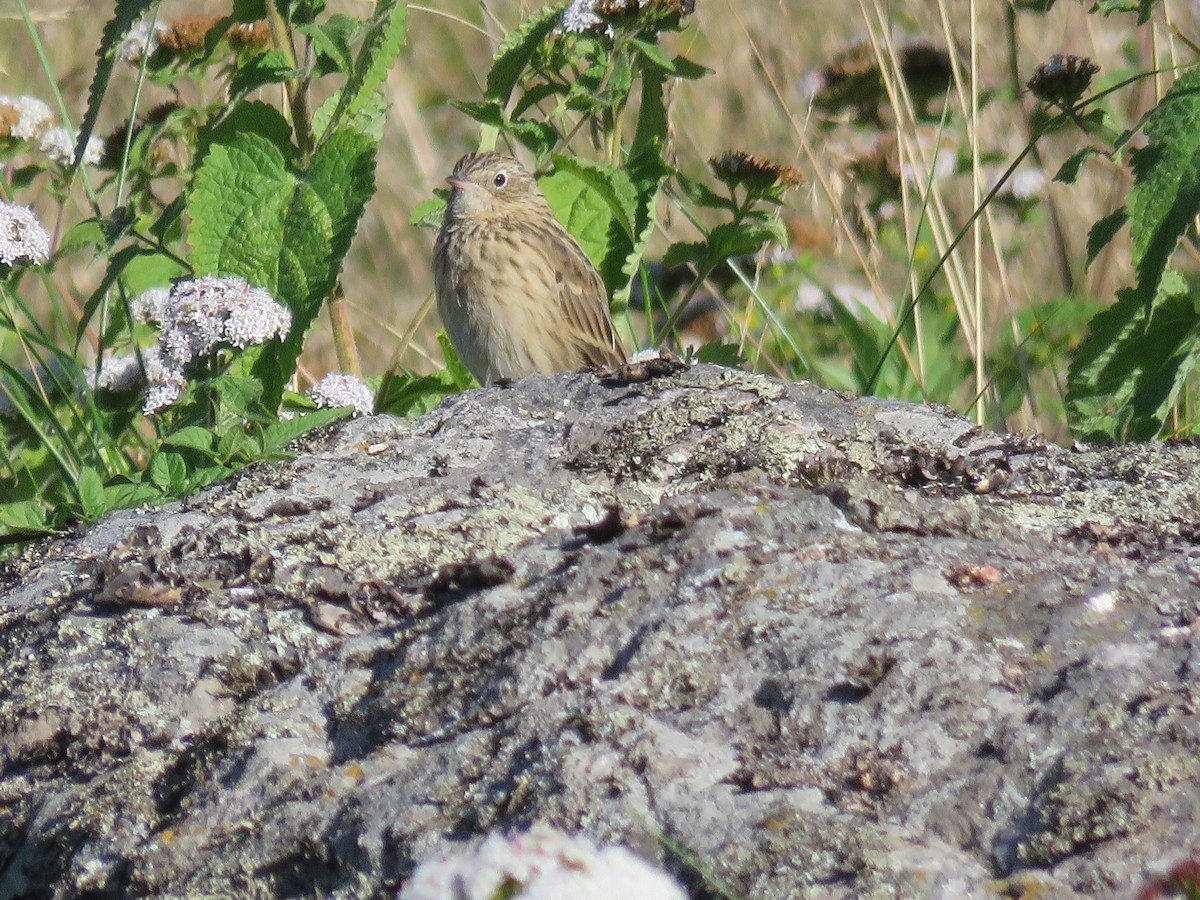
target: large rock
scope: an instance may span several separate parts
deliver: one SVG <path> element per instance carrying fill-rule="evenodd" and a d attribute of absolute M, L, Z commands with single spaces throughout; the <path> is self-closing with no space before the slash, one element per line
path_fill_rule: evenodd
<path fill-rule="evenodd" d="M 0 896 L 370 896 L 392 894 L 420 859 L 493 830 L 547 823 L 658 859 L 697 895 L 755 898 L 1120 895 L 1200 843 L 1198 451 L 1192 446 L 1062 450 L 1039 438 L 991 434 L 942 409 L 862 399 L 709 366 L 635 385 L 570 374 L 465 393 L 416 421 L 367 417 L 304 444 L 291 462 L 260 466 L 183 503 L 115 514 L 76 537 L 44 543 L 8 571 L 0 603 Z"/>

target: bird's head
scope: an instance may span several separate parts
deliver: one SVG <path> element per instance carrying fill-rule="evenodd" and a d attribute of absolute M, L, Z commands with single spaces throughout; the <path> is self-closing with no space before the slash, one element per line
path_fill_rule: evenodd
<path fill-rule="evenodd" d="M 515 159 L 502 153 L 489 152 L 466 155 L 457 162 L 448 180 L 452 190 L 447 209 L 447 216 L 454 219 L 473 218 L 500 218 L 526 211 L 530 204 L 544 205 L 545 201 L 532 175 Z"/>

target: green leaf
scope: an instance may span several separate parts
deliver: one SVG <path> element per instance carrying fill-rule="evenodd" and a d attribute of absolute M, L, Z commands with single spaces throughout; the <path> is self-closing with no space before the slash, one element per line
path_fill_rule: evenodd
<path fill-rule="evenodd" d="M 448 369 L 429 375 L 420 376 L 406 370 L 392 370 L 385 374 L 377 396 L 376 411 L 380 413 L 409 417 L 421 415 L 433 409 L 446 397 L 458 393 L 463 389 L 456 381 L 454 374 Z"/>
<path fill-rule="evenodd" d="M 49 522 L 45 506 L 37 500 L 23 500 L 23 501 L 0 503 L 0 544 L 6 544 L 56 532 Z"/>
<path fill-rule="evenodd" d="M 1133 262 L 1137 272 L 1139 293 L 1150 300 L 1154 297 L 1168 262 L 1184 233 L 1200 211 L 1200 71 L 1193 70 L 1180 77 L 1155 108 L 1146 114 L 1141 125 L 1149 143 L 1130 155 L 1136 179 L 1127 203 L 1133 246 Z"/>
<path fill-rule="evenodd" d="M 245 358 L 254 360 L 252 371 L 264 384 L 263 402 L 269 407 L 277 406 L 283 386 L 292 373 L 306 331 L 332 291 L 366 203 L 374 191 L 375 141 L 357 130 L 337 129 L 316 151 L 307 170 L 296 171 L 295 161 L 262 135 L 237 132 L 227 143 L 214 143 L 199 169 L 189 203 L 192 262 L 198 273 L 239 276 L 269 291 L 292 311 L 292 328 L 283 342 L 271 342 Z"/>
<path fill-rule="evenodd" d="M 485 96 L 503 108 L 507 107 L 512 92 L 542 41 L 546 38 L 558 23 L 565 8 L 565 3 L 547 5 L 529 16 L 512 31 L 498 49 L 492 61 L 487 78 Z"/>
<path fill-rule="evenodd" d="M 273 48 L 264 53 L 254 56 L 239 65 L 230 80 L 229 93 L 234 97 L 240 97 L 258 88 L 271 84 L 283 83 L 289 79 L 297 77 L 298 73 L 289 64 L 287 58 L 282 51 Z"/>
<path fill-rule="evenodd" d="M 447 367 L 447 371 L 451 377 L 453 382 L 461 391 L 477 385 L 478 383 L 462 362 L 458 354 L 445 330 L 441 328 L 437 335 L 437 340 L 441 348 Z"/>
<path fill-rule="evenodd" d="M 93 467 L 84 467 L 80 471 L 76 484 L 76 488 L 79 498 L 82 516 L 85 520 L 94 521 L 104 514 L 108 508 L 105 503 L 105 494 L 103 481 L 99 473 Z"/>
<path fill-rule="evenodd" d="M 106 507 L 110 510 L 136 507 L 161 497 L 162 491 L 154 484 L 124 482 L 105 486 L 104 491 L 104 499 Z"/>
<path fill-rule="evenodd" d="M 102 220 L 97 218 L 90 218 L 78 223 L 68 230 L 61 241 L 55 255 L 57 259 L 83 249 L 96 249 L 107 248 L 109 244 L 106 234 L 106 229 Z"/>
<path fill-rule="evenodd" d="M 236 375 L 226 374 L 211 380 L 206 386 L 217 396 L 220 415 L 231 420 L 251 419 L 256 420 L 270 419 L 274 416 L 265 410 L 260 401 L 263 394 L 263 387 L 258 381 L 252 378 Z"/>
<path fill-rule="evenodd" d="M 381 91 L 377 91 L 352 113 L 342 116 L 341 127 L 361 132 L 371 137 L 377 143 L 381 140 L 388 110 L 388 100 Z M 321 104 L 313 115 L 312 129 L 315 134 L 323 134 L 327 132 L 341 101 L 341 92 L 336 92 Z"/>
<path fill-rule="evenodd" d="M 410 215 L 410 224 L 420 227 L 433 228 L 439 228 L 443 222 L 446 203 L 445 199 L 441 197 L 434 197 L 421 202 L 412 211 Z"/>
<path fill-rule="evenodd" d="M 209 429 L 198 426 L 187 426 L 163 438 L 163 445 L 194 449 L 206 454 L 212 451 L 214 436 Z"/>
<path fill-rule="evenodd" d="M 663 265 L 668 268 L 684 264 L 698 266 L 707 258 L 707 245 L 702 242 L 676 242 L 668 247 L 663 259 Z"/>
<path fill-rule="evenodd" d="M 736 344 L 713 341 L 703 345 L 695 351 L 695 358 L 702 363 L 709 363 L 738 369 L 746 363 L 746 359 Z"/>
<path fill-rule="evenodd" d="M 1090 266 L 1102 250 L 1106 247 L 1125 224 L 1128 218 L 1125 208 L 1121 208 L 1095 222 L 1088 233 L 1086 265 Z"/>
<path fill-rule="evenodd" d="M 626 172 L 606 164 L 554 154 L 553 159 L 556 173 L 561 172 L 570 173 L 591 188 L 608 207 L 612 214 L 612 218 L 630 238 L 633 234 L 637 203 L 636 189 Z"/>
<path fill-rule="evenodd" d="M 1186 281 L 1177 273 L 1167 271 L 1153 304 L 1154 315 L 1147 326 L 1147 306 L 1139 290 L 1129 289 L 1119 292 L 1117 303 L 1091 319 L 1089 333 L 1077 351 L 1068 374 L 1067 411 L 1073 433 L 1083 440 L 1122 440 L 1153 437 L 1159 430 L 1195 365 L 1200 324 Z"/>
<path fill-rule="evenodd" d="M 388 71 L 406 40 L 407 0 L 378 0 L 373 14 L 367 25 L 367 30 L 355 64 L 353 74 L 344 91 L 350 98 L 349 112 L 353 116 L 370 103 L 383 84 Z"/>
<path fill-rule="evenodd" d="M 505 128 L 509 133 L 532 152 L 538 160 L 542 159 L 560 142 L 560 136 L 556 128 L 548 122 L 532 119 L 508 120 Z"/>
<path fill-rule="evenodd" d="M 1116 13 L 1127 12 L 1138 12 L 1138 25 L 1144 24 L 1149 20 L 1153 12 L 1153 8 L 1158 4 L 1159 0 L 1097 0 L 1094 10 L 1106 16 Z"/>
<path fill-rule="evenodd" d="M 245 101 L 237 104 L 210 125 L 200 130 L 197 139 L 197 169 L 201 168 L 211 147 L 215 145 L 233 145 L 240 135 L 257 135 L 275 148 L 286 167 L 298 165 L 298 155 L 292 143 L 292 126 L 277 109 L 260 101 Z"/>
<path fill-rule="evenodd" d="M 184 486 L 188 472 L 186 463 L 180 454 L 168 451 L 158 451 L 151 459 L 147 472 L 152 484 L 167 493 L 176 494 Z"/>
<path fill-rule="evenodd" d="M 328 22 L 303 24 L 296 29 L 311 40 L 315 51 L 330 61 L 334 71 L 341 72 L 350 71 L 352 52 L 350 44 L 359 23 L 344 16 L 332 16 Z"/>
<path fill-rule="evenodd" d="M 336 106 L 325 127 L 318 131 L 323 142 L 337 131 L 347 127 L 342 116 L 348 116 L 352 123 L 363 113 L 376 106 L 380 89 L 390 68 L 406 39 L 407 0 L 378 0 L 373 14 L 366 24 L 364 37 L 350 72 L 350 77 L 336 100 Z M 354 131 L 362 129 L 352 126 Z"/>
<path fill-rule="evenodd" d="M 347 407 L 328 409 L 320 409 L 298 415 L 286 420 L 281 420 L 267 427 L 263 433 L 263 443 L 265 451 L 272 452 L 282 449 L 299 437 L 312 430 L 349 417 L 352 413 L 352 408 Z"/>
<path fill-rule="evenodd" d="M 1074 184 L 1082 167 L 1086 161 L 1098 155 L 1098 151 L 1094 147 L 1088 146 L 1071 155 L 1060 167 L 1052 180 L 1066 184 Z"/>

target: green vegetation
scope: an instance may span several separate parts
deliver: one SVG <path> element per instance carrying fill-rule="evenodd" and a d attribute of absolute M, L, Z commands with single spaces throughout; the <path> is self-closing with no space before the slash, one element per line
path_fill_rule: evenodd
<path fill-rule="evenodd" d="M 940 5 L 931 23 L 869 1 L 846 12 L 866 41 L 794 46 L 765 19 L 728 0 L 612 0 L 486 11 L 482 26 L 393 0 L 335 13 L 321 0 L 239 0 L 181 17 L 157 2 L 117 2 L 96 51 L 84 112 L 73 125 L 63 86 L 67 50 L 49 46 L 35 9 L 17 0 L 31 59 L 28 96 L 0 96 L 0 423 L 0 543 L 18 543 L 122 506 L 185 495 L 254 461 L 279 456 L 295 436 L 365 408 L 340 380 L 302 395 L 314 372 L 370 373 L 378 410 L 413 416 L 472 382 L 429 322 L 426 227 L 437 227 L 443 200 L 431 191 L 461 151 L 503 145 L 536 166 L 546 195 L 602 273 L 627 342 L 861 392 L 950 405 L 992 428 L 1034 427 L 1060 438 L 1114 441 L 1194 434 L 1200 410 L 1195 365 L 1200 349 L 1195 219 L 1200 209 L 1200 92 L 1185 24 L 1162 3 L 1102 3 L 1090 12 L 1022 2 L 993 18 Z M 1023 38 L 1073 15 L 1110 40 L 1105 60 L 1047 52 L 1022 72 Z M 456 93 L 428 86 L 414 104 L 415 74 L 436 57 L 435 78 L 462 62 L 489 28 L 491 65 Z M 421 178 L 387 155 L 398 120 L 425 161 Z M 771 142 L 739 122 L 777 121 Z M 713 29 L 747 53 L 716 53 Z M 376 337 L 396 314 L 393 342 Z M 938 37 L 898 41 L 922 27 Z M 418 14 L 426 30 L 406 44 Z M 357 342 L 354 319 L 375 337 Z"/>

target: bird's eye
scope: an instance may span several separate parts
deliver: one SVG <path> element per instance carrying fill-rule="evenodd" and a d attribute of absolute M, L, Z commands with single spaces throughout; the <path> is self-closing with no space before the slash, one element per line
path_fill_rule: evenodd
<path fill-rule="evenodd" d="M 499 172 L 495 177 L 493 183 L 496 188 L 502 188 L 506 186 L 507 180 L 506 172 Z"/>

